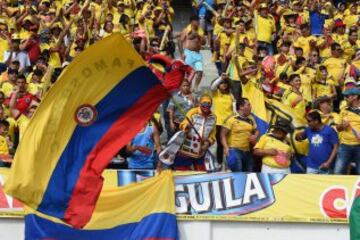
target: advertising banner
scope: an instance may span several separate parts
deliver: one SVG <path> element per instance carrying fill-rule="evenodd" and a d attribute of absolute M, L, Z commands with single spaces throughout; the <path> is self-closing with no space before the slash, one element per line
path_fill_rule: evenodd
<path fill-rule="evenodd" d="M 176 176 L 176 206 L 179 219 L 186 220 L 213 220 L 236 221 L 281 222 L 347 223 L 350 209 L 354 198 L 360 194 L 360 178 L 356 176 L 302 175 L 291 174 L 287 175 L 278 174 L 244 173 L 221 173 L 217 174 L 207 174 L 192 176 Z"/>
<path fill-rule="evenodd" d="M 3 185 L 6 179 L 7 174 L 9 170 L 10 169 L 4 168 L 0 168 L 0 218 L 16 218 L 23 217 L 24 213 L 23 206 L 20 202 L 13 198 L 5 194 L 3 190 Z"/>
<path fill-rule="evenodd" d="M 348 223 L 348 217 L 354 198 L 360 194 L 360 176 L 293 174 L 288 175 L 280 174 L 240 173 L 215 173 L 209 174 L 179 173 L 176 177 L 176 204 L 178 219 L 183 220 L 251 221 L 264 222 L 296 222 L 319 223 Z M 118 171 L 118 185 L 128 184 L 133 181 L 139 181 L 154 174 L 152 171 Z"/>
<path fill-rule="evenodd" d="M 356 196 L 360 196 L 360 176 L 290 174 L 291 175 L 276 174 L 246 173 L 219 173 L 205 174 L 189 172 L 185 173 L 177 173 L 175 179 L 176 183 L 175 198 L 178 219 L 183 220 L 249 221 L 264 222 L 296 222 L 319 223 L 348 223 L 348 218 L 352 203 Z M 105 188 L 112 188 L 138 182 L 154 175 L 154 171 L 108 170 L 103 174 Z M 21 203 L 4 194 L 0 186 L 0 217 L 20 217 L 24 214 Z M 4 184 L 7 169 L 0 169 L 0 183 Z"/>

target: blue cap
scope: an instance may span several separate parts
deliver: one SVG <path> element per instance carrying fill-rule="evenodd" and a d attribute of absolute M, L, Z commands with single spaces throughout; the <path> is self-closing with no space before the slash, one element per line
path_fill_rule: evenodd
<path fill-rule="evenodd" d="M 346 91 L 343 92 L 343 95 L 347 96 L 348 95 L 360 95 L 360 89 L 356 87 L 355 88 L 351 88 L 346 90 Z"/>

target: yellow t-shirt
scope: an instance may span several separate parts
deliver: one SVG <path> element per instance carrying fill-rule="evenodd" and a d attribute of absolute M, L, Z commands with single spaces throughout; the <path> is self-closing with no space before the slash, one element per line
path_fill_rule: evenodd
<path fill-rule="evenodd" d="M 330 79 L 323 83 L 318 82 L 314 84 L 315 98 L 317 98 L 321 96 L 330 96 L 334 94 L 333 92 L 334 82 Z"/>
<path fill-rule="evenodd" d="M 341 35 L 340 35 L 336 33 L 335 33 L 331 35 L 332 39 L 337 43 L 341 45 L 343 45 L 347 40 L 348 42 L 348 35 L 345 34 Z"/>
<path fill-rule="evenodd" d="M 233 114 L 233 106 L 234 98 L 231 93 L 225 94 L 221 93 L 218 89 L 217 90 L 213 92 L 213 112 L 216 116 L 217 118 L 216 125 L 223 125 L 223 124 L 227 117 Z"/>
<path fill-rule="evenodd" d="M 291 90 L 285 92 L 283 96 L 282 101 L 284 104 L 289 106 L 295 110 L 300 116 L 304 116 L 305 114 L 306 106 L 306 102 L 304 99 L 304 98 L 294 106 L 293 104 L 300 96 L 300 95 Z"/>
<path fill-rule="evenodd" d="M 24 40 L 30 38 L 30 37 L 32 34 L 32 33 L 22 28 L 19 33 L 19 35 L 20 39 Z"/>
<path fill-rule="evenodd" d="M 7 141 L 5 137 L 0 135 L 0 154 L 3 155 L 9 155 L 9 149 Z"/>
<path fill-rule="evenodd" d="M 350 123 L 350 127 L 341 132 L 340 137 L 340 142 L 341 144 L 354 145 L 360 145 L 360 141 L 355 137 L 355 133 L 356 131 L 359 135 L 360 133 L 360 109 L 353 111 L 349 108 L 344 108 L 340 113 L 340 122 L 347 121 Z"/>
<path fill-rule="evenodd" d="M 301 83 L 300 91 L 301 91 L 304 98 L 307 102 L 311 102 L 312 98 L 312 87 L 313 75 L 302 73 L 301 75 L 300 73 Z"/>
<path fill-rule="evenodd" d="M 1 87 L 1 91 L 5 94 L 5 97 L 9 97 L 11 93 L 14 89 L 15 85 L 11 84 L 10 82 L 6 81 L 5 83 L 4 81 Z"/>
<path fill-rule="evenodd" d="M 151 19 L 145 18 L 142 23 L 139 23 L 139 27 L 145 31 L 151 38 L 155 36 L 154 25 L 154 21 Z"/>
<path fill-rule="evenodd" d="M 30 119 L 24 115 L 22 113 L 18 119 L 17 118 L 17 123 L 19 130 L 19 139 L 21 140 L 25 130 L 27 127 L 30 121 Z"/>
<path fill-rule="evenodd" d="M 28 92 L 29 92 L 34 95 L 38 94 L 39 92 L 41 93 L 43 89 L 43 83 L 29 83 L 28 86 Z"/>
<path fill-rule="evenodd" d="M 276 30 L 274 18 L 271 16 L 270 15 L 265 18 L 256 13 L 257 25 L 257 40 L 260 41 L 268 43 L 271 43 L 272 41 L 272 35 Z"/>
<path fill-rule="evenodd" d="M 11 117 L 9 117 L 5 120 L 9 123 L 8 136 L 9 136 L 11 141 L 14 142 L 15 140 L 15 130 L 17 123 L 15 119 Z"/>
<path fill-rule="evenodd" d="M 317 41 L 317 38 L 314 36 L 307 36 L 309 37 L 300 36 L 294 43 L 294 47 L 298 47 L 302 48 L 303 52 L 303 56 L 306 58 L 308 58 L 310 51 L 310 42 L 313 41 Z"/>
<path fill-rule="evenodd" d="M 229 147 L 239 149 L 243 151 L 249 151 L 250 149 L 249 137 L 253 134 L 257 127 L 256 123 L 252 116 L 246 117 L 248 118 L 243 118 L 238 115 L 234 115 L 229 117 L 229 118 L 225 120 L 223 127 L 229 130 L 231 130 L 230 131 L 227 137 L 227 142 Z"/>
<path fill-rule="evenodd" d="M 213 23 L 214 27 L 213 33 L 216 37 L 220 32 L 222 32 L 224 28 L 222 27 L 224 26 L 220 25 L 218 21 L 215 21 L 214 25 Z"/>
<path fill-rule="evenodd" d="M 222 58 L 225 52 L 227 46 L 228 47 L 229 47 L 233 39 L 234 35 L 232 34 L 228 35 L 224 32 L 221 32 L 218 36 L 218 37 L 220 44 L 220 58 Z"/>
<path fill-rule="evenodd" d="M 291 155 L 290 154 L 293 152 L 291 146 L 284 142 L 277 139 L 269 134 L 266 134 L 261 137 L 258 142 L 254 147 L 254 149 L 258 149 L 265 150 L 275 149 L 280 152 Z M 266 156 L 262 158 L 262 160 L 263 164 L 275 168 L 287 168 L 290 164 L 291 162 L 289 158 L 287 164 L 283 166 L 276 162 L 275 158 L 277 157 L 273 156 Z"/>
<path fill-rule="evenodd" d="M 253 45 L 254 43 L 254 36 L 253 32 L 249 31 L 245 32 L 247 33 L 240 33 L 239 36 L 239 43 L 245 43 L 245 39 L 247 39 L 248 44 Z M 246 46 L 245 48 L 244 55 L 247 59 L 252 60 L 253 58 L 253 49 Z M 231 50 L 235 49 L 236 39 L 236 33 L 234 33 L 232 39 L 232 41 L 230 45 L 229 50 Z"/>
<path fill-rule="evenodd" d="M 346 60 L 341 58 L 337 58 L 331 57 L 327 59 L 326 59 L 323 64 L 327 69 L 328 73 L 334 78 L 335 87 L 339 85 L 339 80 L 343 77 L 345 68 L 346 66 Z"/>
<path fill-rule="evenodd" d="M 9 45 L 7 40 L 5 39 L 0 38 L 0 61 L 3 62 L 8 59 L 3 59 L 4 52 L 8 50 L 9 49 Z"/>
<path fill-rule="evenodd" d="M 49 65 L 50 65 L 54 68 L 60 68 L 61 66 L 61 61 L 60 54 L 57 52 L 51 52 L 50 55 L 49 61 Z M 41 51 L 48 50 L 53 47 L 55 47 L 55 44 L 57 43 L 42 43 L 40 46 Z"/>
<path fill-rule="evenodd" d="M 355 45 L 353 45 L 348 41 L 344 42 L 342 45 L 343 51 L 344 49 L 343 56 L 343 57 L 347 59 L 348 61 L 352 61 L 351 60 L 355 54 L 357 48 L 358 50 L 360 41 L 358 40 L 357 40 Z"/>
<path fill-rule="evenodd" d="M 327 58 L 331 57 L 331 50 L 330 46 L 324 47 L 325 48 L 320 48 L 320 56 L 323 58 Z M 321 45 L 326 44 L 326 40 L 324 36 L 320 37 L 319 36 L 317 43 L 318 46 L 323 46 Z"/>
<path fill-rule="evenodd" d="M 340 115 L 339 114 L 335 112 L 331 112 L 331 113 L 326 115 L 319 111 L 317 112 L 320 112 L 321 116 L 322 123 L 330 126 L 333 127 L 334 130 L 337 131 L 336 126 L 336 125 L 341 123 Z M 338 133 L 340 135 L 341 133 L 342 132 Z"/>
<path fill-rule="evenodd" d="M 275 54 L 274 57 L 276 62 L 275 69 L 275 74 L 278 78 L 282 72 L 284 72 L 288 74 L 290 74 L 291 68 L 291 64 L 290 60 L 293 60 L 291 61 L 295 62 L 296 58 L 294 55 L 286 54 L 288 55 L 282 54 Z M 286 62 L 284 64 L 280 61 L 280 57 L 284 59 L 286 58 Z"/>
<path fill-rule="evenodd" d="M 346 24 L 347 28 L 349 28 L 354 25 L 356 25 L 357 22 L 359 17 L 358 15 L 347 15 L 344 19 L 344 23 Z"/>
<path fill-rule="evenodd" d="M 133 4 L 135 1 L 134 2 L 131 0 L 125 0 L 122 2 L 124 2 L 126 7 L 125 8 L 125 14 L 129 16 L 131 19 L 134 15 L 134 8 Z"/>

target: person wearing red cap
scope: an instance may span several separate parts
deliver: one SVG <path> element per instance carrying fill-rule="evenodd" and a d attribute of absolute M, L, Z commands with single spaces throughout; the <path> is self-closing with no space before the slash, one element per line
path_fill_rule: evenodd
<path fill-rule="evenodd" d="M 348 37 L 345 33 L 346 26 L 341 19 L 336 19 L 335 22 L 333 30 L 334 32 L 331 36 L 333 40 L 341 45 L 342 45 L 347 41 Z"/>

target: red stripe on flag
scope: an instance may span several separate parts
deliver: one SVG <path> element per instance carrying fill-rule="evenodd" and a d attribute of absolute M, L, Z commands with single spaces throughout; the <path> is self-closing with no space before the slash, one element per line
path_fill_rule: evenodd
<path fill-rule="evenodd" d="M 81 171 L 73 192 L 67 209 L 64 216 L 64 221 L 77 228 L 81 228 L 87 224 L 91 217 L 103 184 L 103 178 L 99 177 L 112 158 L 123 147 L 130 142 L 135 135 L 143 128 L 145 123 L 152 115 L 160 104 L 169 97 L 169 94 L 163 86 L 159 84 L 152 88 L 143 96 L 124 114 L 114 123 L 89 154 Z"/>

